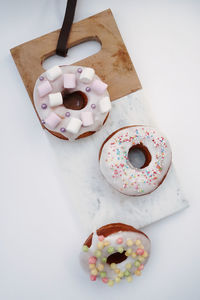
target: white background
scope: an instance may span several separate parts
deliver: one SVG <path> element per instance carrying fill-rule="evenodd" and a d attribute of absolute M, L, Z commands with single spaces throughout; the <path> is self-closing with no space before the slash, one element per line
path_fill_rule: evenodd
<path fill-rule="evenodd" d="M 200 140 L 199 127 L 200 113 L 200 37 L 200 1 L 196 0 L 126 0 L 122 1 L 116 0 L 78 0 L 75 22 L 110 7 L 112 10 L 141 82 L 157 123 L 162 131 L 169 137 L 173 150 L 173 159 L 185 196 L 190 202 L 191 206 L 186 210 L 145 228 L 152 241 L 152 256 L 141 278 L 136 278 L 132 284 L 125 283 L 109 288 L 100 283 L 91 283 L 79 265 L 78 255 L 82 243 L 86 237 L 69 207 L 70 199 L 61 193 L 60 185 L 56 176 L 54 157 L 47 139 L 39 123 L 21 79 L 9 52 L 10 48 L 59 28 L 62 24 L 66 0 L 54 0 L 16 1 L 1 1 L 0 12 L 0 123 L 0 169 L 0 300 L 25 300 L 104 299 L 163 299 L 190 299 L 195 300 L 200 299 L 199 274 L 200 270 L 200 244 L 199 240 L 200 212 L 199 186 L 200 172 L 199 154 Z M 79 52 L 75 49 L 70 51 L 69 56 Z M 97 52 L 98 46 L 92 44 L 92 49 Z M 80 56 L 88 50 L 83 46 Z"/>

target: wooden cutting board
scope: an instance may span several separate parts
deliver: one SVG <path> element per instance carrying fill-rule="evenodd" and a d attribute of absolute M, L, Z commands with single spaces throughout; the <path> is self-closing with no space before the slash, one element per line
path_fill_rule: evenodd
<path fill-rule="evenodd" d="M 94 68 L 96 73 L 102 80 L 108 84 L 108 89 L 111 100 L 114 100 L 141 89 L 141 85 L 129 55 L 110 9 L 109 9 L 81 21 L 73 24 L 68 41 L 67 48 L 70 48 L 83 42 L 94 40 L 99 41 L 102 47 L 99 52 L 80 61 L 76 62 L 75 65 L 86 66 Z M 39 75 L 45 71 L 42 66 L 43 61 L 56 53 L 56 48 L 60 30 L 55 31 L 40 37 L 22 44 L 10 50 L 16 65 L 32 102 L 34 107 L 33 96 L 33 92 L 36 80 L 39 76 Z"/>

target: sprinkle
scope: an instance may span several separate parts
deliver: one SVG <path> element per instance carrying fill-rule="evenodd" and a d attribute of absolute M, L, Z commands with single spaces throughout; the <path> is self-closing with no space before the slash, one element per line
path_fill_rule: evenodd
<path fill-rule="evenodd" d="M 123 242 L 123 237 L 122 239 L 121 237 L 117 239 L 116 242 L 118 244 L 122 244 Z"/>
<path fill-rule="evenodd" d="M 107 250 L 108 253 L 111 254 L 115 251 L 114 247 L 109 247 Z"/>
<path fill-rule="evenodd" d="M 106 272 L 104 271 L 102 272 L 100 272 L 100 276 L 101 278 L 105 278 L 106 276 Z"/>
<path fill-rule="evenodd" d="M 96 276 L 94 275 L 90 275 L 90 280 L 92 281 L 96 281 Z"/>
<path fill-rule="evenodd" d="M 120 247 L 117 249 L 119 253 L 123 253 L 124 252 L 124 248 L 122 247 Z"/>
<path fill-rule="evenodd" d="M 132 276 L 129 276 L 126 278 L 129 283 L 132 282 L 133 278 Z"/>
<path fill-rule="evenodd" d="M 100 250 L 96 250 L 95 253 L 95 255 L 97 258 L 101 257 L 102 253 Z"/>
<path fill-rule="evenodd" d="M 108 286 L 112 287 L 114 285 L 114 281 L 113 280 L 109 280 L 108 282 Z"/>
<path fill-rule="evenodd" d="M 131 245 L 132 247 L 134 243 L 133 242 L 131 239 L 128 239 L 126 243 L 127 245 L 131 247 Z"/>
<path fill-rule="evenodd" d="M 82 250 L 84 252 L 88 252 L 89 249 L 87 245 L 83 245 Z"/>
<path fill-rule="evenodd" d="M 119 274 L 120 273 L 120 269 L 117 268 L 114 270 L 116 274 Z"/>
<path fill-rule="evenodd" d="M 96 259 L 97 261 L 96 257 L 92 256 L 89 258 L 89 264 L 96 264 Z"/>
<path fill-rule="evenodd" d="M 105 278 L 102 278 L 102 282 L 104 283 L 108 283 L 108 279 L 109 280 L 107 277 L 103 277 Z"/>
<path fill-rule="evenodd" d="M 121 272 L 117 275 L 121 278 L 123 278 L 124 274 L 124 273 L 120 271 Z"/>

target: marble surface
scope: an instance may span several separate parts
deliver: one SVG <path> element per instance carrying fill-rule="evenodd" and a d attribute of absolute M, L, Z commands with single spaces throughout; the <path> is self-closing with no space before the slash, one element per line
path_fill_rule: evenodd
<path fill-rule="evenodd" d="M 67 142 L 56 138 L 47 132 L 46 135 L 55 154 L 58 164 L 58 174 L 61 184 L 63 193 L 70 199 L 70 209 L 75 210 L 77 217 L 87 234 L 105 224 L 116 222 L 120 222 L 132 225 L 137 228 L 141 228 L 181 210 L 187 207 L 188 203 L 182 194 L 179 185 L 174 166 L 172 165 L 166 178 L 159 188 L 150 194 L 138 197 L 132 197 L 124 195 L 113 189 L 104 178 L 99 169 L 99 163 L 98 158 L 99 150 L 106 137 L 119 128 L 129 125 L 143 125 L 156 126 L 151 118 L 151 113 L 142 90 L 112 102 L 112 110 L 106 123 L 100 131 L 89 137 L 71 142 Z"/>

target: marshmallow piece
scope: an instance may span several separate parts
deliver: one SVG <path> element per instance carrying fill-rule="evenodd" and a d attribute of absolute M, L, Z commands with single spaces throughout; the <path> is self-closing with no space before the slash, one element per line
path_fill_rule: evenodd
<path fill-rule="evenodd" d="M 86 126 L 91 126 L 94 122 L 93 117 L 93 113 L 89 111 L 85 112 L 81 112 L 81 118 L 83 126 L 88 127 Z"/>
<path fill-rule="evenodd" d="M 39 85 L 38 88 L 38 92 L 40 97 L 43 97 L 51 92 L 53 88 L 52 87 L 50 83 L 48 82 L 50 81 L 45 81 Z"/>
<path fill-rule="evenodd" d="M 53 81 L 59 77 L 62 73 L 62 71 L 60 67 L 58 66 L 56 66 L 46 71 L 46 75 L 48 79 L 48 80 Z"/>
<path fill-rule="evenodd" d="M 111 109 L 111 102 L 109 97 L 107 96 L 105 97 L 104 97 L 100 100 L 99 104 L 99 108 L 101 113 L 106 113 L 110 111 Z"/>
<path fill-rule="evenodd" d="M 63 104 L 63 100 L 62 95 L 59 91 L 58 93 L 55 93 L 49 94 L 49 101 L 50 107 L 58 106 L 62 104 Z"/>
<path fill-rule="evenodd" d="M 102 95 L 106 90 L 108 86 L 108 85 L 100 80 L 97 80 L 97 79 L 93 81 L 90 87 L 91 87 L 92 90 L 98 94 Z"/>
<path fill-rule="evenodd" d="M 62 120 L 56 113 L 52 112 L 51 112 L 49 116 L 45 119 L 45 122 L 50 128 L 55 129 L 55 128 L 61 121 Z"/>
<path fill-rule="evenodd" d="M 80 119 L 72 117 L 69 122 L 66 128 L 67 131 L 73 134 L 77 134 L 79 131 L 81 127 L 82 123 L 82 121 Z"/>
<path fill-rule="evenodd" d="M 80 81 L 86 84 L 90 83 L 93 79 L 95 74 L 95 73 L 94 69 L 90 68 L 84 68 L 80 76 Z"/>
<path fill-rule="evenodd" d="M 71 88 L 75 88 L 76 86 L 76 78 L 75 74 L 64 74 L 64 88 L 68 88 L 67 89 Z"/>

